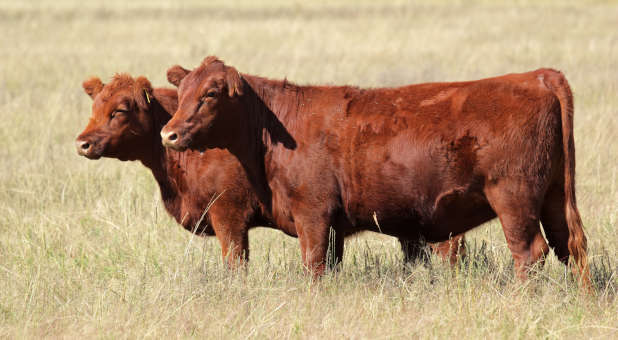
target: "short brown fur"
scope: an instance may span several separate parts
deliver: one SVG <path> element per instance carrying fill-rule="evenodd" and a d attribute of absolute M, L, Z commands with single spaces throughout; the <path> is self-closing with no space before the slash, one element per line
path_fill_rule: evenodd
<path fill-rule="evenodd" d="M 549 249 L 538 224 L 542 222 L 550 245 L 564 264 L 573 255 L 585 285 L 589 281 L 586 258 L 586 240 L 575 202 L 572 100 L 567 81 L 560 72 L 549 69 L 466 82 L 420 84 L 396 88 L 362 89 L 346 86 L 304 86 L 243 74 L 243 95 L 231 97 L 225 94 L 227 74 L 236 70 L 211 57 L 208 62 L 187 73 L 179 83 L 179 109 L 162 131 L 164 145 L 181 150 L 188 148 L 225 148 L 239 159 L 262 203 L 276 212 L 275 221 L 293 222 L 300 241 L 304 262 L 317 276 L 323 271 L 329 225 L 336 223 L 345 234 L 363 230 L 374 230 L 409 240 L 443 241 L 499 216 L 519 277 L 526 278 L 531 265 L 543 260 Z"/>
<path fill-rule="evenodd" d="M 91 78 L 83 83 L 84 91 L 93 98 L 92 116 L 88 125 L 77 139 L 78 153 L 91 159 L 109 157 L 124 160 L 138 160 L 151 170 L 158 184 L 166 210 L 186 229 L 201 235 L 216 235 L 220 242 L 223 256 L 231 267 L 249 259 L 248 229 L 258 226 L 269 226 L 275 228 L 269 213 L 258 200 L 239 161 L 227 151 L 218 149 L 207 150 L 202 153 L 194 151 L 179 152 L 164 148 L 161 144 L 159 132 L 177 108 L 177 91 L 163 88 L 153 89 L 149 81 L 144 77 L 133 78 L 125 74 L 116 74 L 110 83 L 104 85 L 99 78 Z M 457 254 L 447 243 L 435 251 L 453 261 Z M 283 224 L 284 228 L 279 228 L 291 235 L 297 236 L 292 228 Z M 215 200 L 205 215 L 205 210 L 213 200 Z"/>

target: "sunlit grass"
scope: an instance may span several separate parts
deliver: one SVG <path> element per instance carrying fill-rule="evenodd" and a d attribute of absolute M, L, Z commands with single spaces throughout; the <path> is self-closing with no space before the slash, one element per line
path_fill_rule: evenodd
<path fill-rule="evenodd" d="M 226 2 L 188 2 L 120 1 L 98 3 L 66 1 L 0 2 L 0 195 L 0 337 L 79 337 L 340 338 L 480 337 L 611 338 L 618 334 L 617 190 L 618 137 L 618 6 L 611 1 L 559 2 L 518 1 L 514 4 L 489 1 L 427 1 L 417 4 L 367 2 L 251 2 L 240 7 Z M 527 283 L 514 279 L 512 260 L 498 222 L 492 221 L 469 234 L 469 257 L 453 269 L 433 257 L 428 265 L 403 267 L 397 240 L 370 232 L 347 240 L 343 268 L 314 283 L 303 273 L 297 240 L 264 228 L 250 231 L 251 262 L 247 269 L 232 273 L 224 268 L 217 239 L 192 237 L 165 214 L 153 176 L 142 165 L 111 160 L 89 161 L 76 155 L 72 141 L 89 120 L 91 100 L 81 91 L 81 81 L 94 74 L 108 80 L 116 71 L 148 76 L 155 86 L 166 86 L 165 70 L 173 64 L 195 67 L 207 54 L 215 54 L 241 71 L 303 83 L 346 84 L 374 87 L 432 81 L 465 80 L 550 66 L 564 71 L 574 91 L 578 202 L 588 236 L 595 296 L 582 296 L 566 268 L 552 255 Z"/>

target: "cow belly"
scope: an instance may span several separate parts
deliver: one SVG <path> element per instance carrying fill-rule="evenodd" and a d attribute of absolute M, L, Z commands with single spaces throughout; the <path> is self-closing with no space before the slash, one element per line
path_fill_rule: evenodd
<path fill-rule="evenodd" d="M 449 197 L 439 202 L 431 217 L 427 216 L 428 212 L 421 212 L 415 207 L 403 204 L 398 207 L 392 205 L 384 204 L 379 206 L 363 208 L 361 213 L 357 210 L 347 212 L 354 216 L 353 231 L 370 230 L 397 237 L 408 238 L 414 238 L 420 235 L 430 242 L 437 242 L 446 240 L 455 235 L 461 234 L 475 227 L 496 217 L 495 213 L 484 198 L 480 195 L 463 195 L 459 197 Z"/>
<path fill-rule="evenodd" d="M 422 234 L 427 241 L 434 242 L 443 241 L 455 235 L 461 234 L 471 229 L 496 217 L 497 216 L 490 206 L 483 194 L 479 193 L 464 193 L 454 190 L 442 195 L 437 199 L 431 224 L 422 227 Z"/>

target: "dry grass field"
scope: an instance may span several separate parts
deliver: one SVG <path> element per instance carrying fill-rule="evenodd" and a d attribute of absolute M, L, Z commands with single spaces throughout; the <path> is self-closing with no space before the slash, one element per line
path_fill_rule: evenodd
<path fill-rule="evenodd" d="M 333 2 L 277 1 L 228 2 L 84 1 L 0 1 L 0 272 L 0 338 L 415 338 L 618 338 L 618 3 L 607 1 L 439 1 L 395 2 L 357 1 Z M 347 240 L 343 270 L 312 284 L 302 270 L 298 241 L 277 231 L 261 228 L 250 231 L 251 262 L 246 272 L 230 272 L 222 264 L 217 239 L 191 236 L 166 215 L 152 174 L 139 163 L 104 159 L 93 162 L 77 156 L 73 142 L 89 118 L 91 101 L 82 91 L 80 82 L 94 74 L 107 81 L 116 71 L 148 76 L 155 86 L 166 86 L 165 70 L 176 62 L 192 69 L 208 54 L 215 54 L 242 72 L 287 79 L 302 84 L 353 84 L 371 88 L 433 81 L 468 80 L 550 66 L 564 71 L 574 91 L 578 202 L 588 236 L 595 295 L 580 295 L 572 278 L 552 254 L 531 280 L 523 283 L 513 278 L 513 264 L 498 221 L 493 221 L 469 233 L 470 257 L 453 269 L 433 256 L 429 265 L 404 268 L 396 239 L 370 232 Z"/>

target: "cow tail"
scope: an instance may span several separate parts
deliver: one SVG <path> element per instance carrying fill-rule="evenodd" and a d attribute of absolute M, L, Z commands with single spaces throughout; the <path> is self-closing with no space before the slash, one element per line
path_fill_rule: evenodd
<path fill-rule="evenodd" d="M 576 204 L 575 185 L 575 148 L 573 134 L 573 96 L 569 85 L 564 75 L 560 72 L 556 71 L 556 73 L 552 72 L 545 80 L 546 85 L 550 88 L 559 101 L 561 110 L 562 131 L 562 135 L 564 159 L 564 182 L 565 204 L 565 215 L 569 232 L 568 249 L 579 271 L 580 283 L 585 287 L 590 288 L 590 275 L 587 256 L 587 240 L 583 228 L 583 224 Z M 576 273 L 578 272 L 573 268 Z"/>

